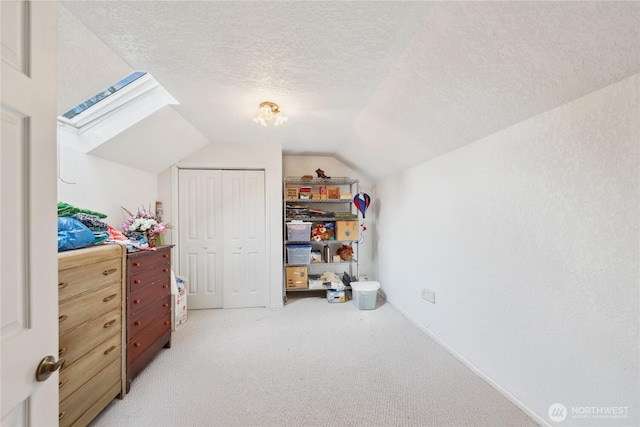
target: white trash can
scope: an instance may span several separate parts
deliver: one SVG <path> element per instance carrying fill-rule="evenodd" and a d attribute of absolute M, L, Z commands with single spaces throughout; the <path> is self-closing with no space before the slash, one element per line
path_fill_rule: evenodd
<path fill-rule="evenodd" d="M 380 287 L 379 281 L 366 281 L 364 282 L 351 282 L 352 294 L 354 304 L 361 310 L 367 310 L 374 309 L 376 304 L 377 292 Z"/>

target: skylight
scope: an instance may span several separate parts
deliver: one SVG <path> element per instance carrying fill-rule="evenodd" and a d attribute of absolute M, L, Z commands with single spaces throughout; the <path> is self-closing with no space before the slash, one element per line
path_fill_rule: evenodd
<path fill-rule="evenodd" d="M 128 76 L 62 115 L 58 116 L 59 140 L 71 145 L 85 152 L 90 152 L 112 138 L 168 105 L 178 104 L 177 100 L 169 93 L 148 72 L 134 72 Z"/>
<path fill-rule="evenodd" d="M 141 71 L 136 71 L 128 76 L 83 102 L 74 107 L 61 116 L 69 120 L 70 120 L 91 107 L 115 93 L 134 81 L 148 73 Z"/>

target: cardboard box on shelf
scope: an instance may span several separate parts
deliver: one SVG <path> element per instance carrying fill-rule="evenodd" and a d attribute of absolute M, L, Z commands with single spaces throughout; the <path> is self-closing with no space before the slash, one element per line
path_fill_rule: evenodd
<path fill-rule="evenodd" d="M 354 241 L 358 240 L 359 236 L 358 231 L 358 221 L 336 221 L 336 230 L 335 232 L 336 240 L 348 241 L 350 240 Z"/>
<path fill-rule="evenodd" d="M 333 282 L 329 280 L 321 275 L 310 275 L 308 282 L 308 288 L 311 289 L 343 289 L 345 285 L 341 282 Z"/>
<path fill-rule="evenodd" d="M 286 199 L 289 200 L 295 200 L 299 199 L 299 191 L 297 187 L 287 187 L 286 190 Z"/>
<path fill-rule="evenodd" d="M 286 289 L 304 289 L 308 288 L 308 281 L 307 266 L 297 266 L 295 267 L 286 267 Z"/>
<path fill-rule="evenodd" d="M 308 288 L 311 289 L 325 289 L 329 286 L 325 286 L 323 281 L 318 278 L 309 278 L 308 284 Z"/>
<path fill-rule="evenodd" d="M 327 198 L 330 199 L 340 199 L 340 188 L 338 187 L 327 187 Z"/>

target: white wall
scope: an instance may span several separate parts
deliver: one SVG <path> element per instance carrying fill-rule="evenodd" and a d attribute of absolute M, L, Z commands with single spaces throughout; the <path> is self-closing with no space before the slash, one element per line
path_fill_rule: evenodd
<path fill-rule="evenodd" d="M 564 105 L 381 182 L 377 187 L 379 247 L 379 277 L 388 300 L 513 398 L 549 423 L 548 406 L 560 402 L 568 409 L 586 407 L 628 407 L 627 419 L 566 419 L 561 425 L 639 425 L 639 348 L 638 329 L 639 307 L 639 226 L 639 74 L 631 78 Z M 436 305 L 421 299 L 422 288 L 436 290 Z"/>
<path fill-rule="evenodd" d="M 173 214 L 177 209 L 177 168 L 245 169 L 261 169 L 265 170 L 267 241 L 267 280 L 269 288 L 269 305 L 273 307 L 283 307 L 282 248 L 282 155 L 281 145 L 271 144 L 211 144 L 178 162 L 175 167 L 162 173 L 158 178 L 160 199 L 163 203 L 164 213 L 164 220 L 176 225 L 178 221 Z M 174 232 L 170 231 L 167 235 L 167 242 L 172 242 Z M 175 261 L 179 256 L 174 256 L 174 268 L 177 272 L 177 265 Z"/>
<path fill-rule="evenodd" d="M 334 177 L 347 177 L 359 180 L 359 191 L 369 194 L 372 199 L 372 204 L 375 203 L 375 194 L 373 190 L 373 185 L 368 178 L 364 177 L 354 170 L 333 157 L 329 156 L 289 155 L 283 157 L 283 166 L 284 176 L 300 177 L 304 175 L 310 175 L 317 176 L 315 171 L 319 168 L 323 170 L 327 176 Z M 376 221 L 374 210 L 371 206 L 366 212 L 366 218 L 360 218 L 359 224 L 364 224 L 368 228 L 364 233 L 364 238 L 358 247 L 359 273 L 360 277 L 367 276 L 369 280 L 375 280 L 373 262 L 375 243 L 376 229 L 375 225 Z"/>
<path fill-rule="evenodd" d="M 121 230 L 121 226 L 127 215 L 122 211 L 121 206 L 133 212 L 144 205 L 154 207 L 158 192 L 158 182 L 157 175 L 141 171 L 90 155 L 62 143 L 60 146 L 59 161 L 58 200 L 79 207 L 89 209 L 107 214 L 107 222 L 114 227 Z"/>

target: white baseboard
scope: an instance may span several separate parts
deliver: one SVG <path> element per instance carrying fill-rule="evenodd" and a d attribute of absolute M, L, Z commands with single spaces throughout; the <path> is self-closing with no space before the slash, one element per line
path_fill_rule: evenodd
<path fill-rule="evenodd" d="M 551 427 L 548 421 L 541 417 L 529 408 L 523 403 L 509 392 L 497 383 L 490 377 L 476 367 L 443 341 L 431 331 L 422 325 L 408 313 L 394 305 L 392 302 L 385 298 L 386 302 L 390 304 L 405 317 L 457 359 L 470 369 L 525 413 L 542 426 Z"/>

